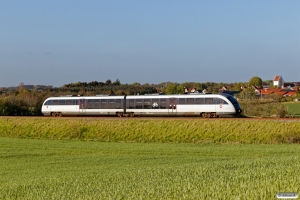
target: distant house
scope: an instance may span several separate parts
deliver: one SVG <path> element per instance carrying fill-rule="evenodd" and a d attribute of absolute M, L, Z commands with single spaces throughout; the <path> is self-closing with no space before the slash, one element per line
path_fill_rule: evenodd
<path fill-rule="evenodd" d="M 219 89 L 219 93 L 224 93 L 228 94 L 233 95 L 236 93 L 238 93 L 238 91 L 229 91 L 227 87 L 221 87 L 223 88 Z"/>
<path fill-rule="evenodd" d="M 269 88 L 271 86 L 265 82 L 262 82 L 262 87 L 265 88 Z"/>
<path fill-rule="evenodd" d="M 287 82 L 289 83 L 284 83 L 284 88 L 287 88 L 297 90 L 298 88 L 299 86 L 300 88 L 300 82 Z"/>
<path fill-rule="evenodd" d="M 184 94 L 193 93 L 202 93 L 202 91 L 197 89 L 198 88 L 185 88 L 184 86 Z"/>
<path fill-rule="evenodd" d="M 279 88 L 283 88 L 284 86 L 284 81 L 282 77 L 283 76 L 276 75 L 274 78 L 273 82 L 273 86 Z"/>

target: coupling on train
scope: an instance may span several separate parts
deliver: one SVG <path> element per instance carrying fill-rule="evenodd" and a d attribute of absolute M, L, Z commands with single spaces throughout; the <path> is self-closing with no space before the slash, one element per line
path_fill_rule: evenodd
<path fill-rule="evenodd" d="M 235 98 L 228 94 L 184 94 L 182 95 L 142 95 L 107 96 L 103 95 L 99 96 L 72 96 L 50 97 L 45 100 L 42 107 L 42 112 L 45 116 L 50 115 L 55 117 L 64 116 L 106 116 L 110 115 L 119 117 L 128 116 L 132 117 L 137 116 L 201 116 L 207 118 L 213 118 L 223 116 L 234 116 L 239 114 L 243 111 Z"/>

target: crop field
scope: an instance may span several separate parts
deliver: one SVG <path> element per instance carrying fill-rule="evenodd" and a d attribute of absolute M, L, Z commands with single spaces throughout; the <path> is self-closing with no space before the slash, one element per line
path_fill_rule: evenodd
<path fill-rule="evenodd" d="M 127 143 L 59 140 L 25 139 L 0 137 L 1 154 L 0 159 L 0 199 L 276 199 L 275 195 L 279 192 L 300 192 L 300 146 L 296 144 L 191 144 L 159 143 Z"/>
<path fill-rule="evenodd" d="M 300 102 L 294 103 L 295 102 L 290 102 L 288 103 L 284 103 L 283 105 L 287 108 L 289 115 L 291 115 L 295 117 L 300 117 Z"/>
<path fill-rule="evenodd" d="M 159 143 L 232 143 L 257 144 L 271 144 L 294 143 L 300 143 L 300 122 L 299 118 L 291 119 L 214 119 L 188 118 L 49 118 L 33 117 L 29 118 L 19 117 L 2 117 L 0 120 L 0 137 L 36 139 L 50 139 L 79 140 L 109 142 L 126 142 Z"/>

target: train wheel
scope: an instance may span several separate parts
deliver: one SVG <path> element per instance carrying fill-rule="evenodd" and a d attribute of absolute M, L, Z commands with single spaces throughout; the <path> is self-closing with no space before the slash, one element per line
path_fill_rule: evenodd
<path fill-rule="evenodd" d="M 216 118 L 217 118 L 217 114 L 216 113 L 212 113 L 211 116 L 211 117 Z"/>
<path fill-rule="evenodd" d="M 122 117 L 123 115 L 123 113 L 117 113 L 118 118 L 119 117 Z"/>
<path fill-rule="evenodd" d="M 134 117 L 134 113 L 130 113 L 130 117 Z"/>
<path fill-rule="evenodd" d="M 61 117 L 62 115 L 62 113 L 60 112 L 53 112 L 51 113 L 52 117 Z"/>
<path fill-rule="evenodd" d="M 202 113 L 201 116 L 205 118 L 209 118 L 213 116 L 212 115 L 211 113 Z"/>

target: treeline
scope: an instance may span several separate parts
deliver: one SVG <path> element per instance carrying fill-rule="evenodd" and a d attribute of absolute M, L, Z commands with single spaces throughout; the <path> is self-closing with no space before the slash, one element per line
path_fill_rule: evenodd
<path fill-rule="evenodd" d="M 112 94 L 117 95 L 139 95 L 157 93 L 157 87 L 154 85 L 144 84 L 142 85 L 138 83 L 128 84 L 121 84 L 118 80 L 114 82 L 108 80 L 103 84 L 100 82 L 96 82 L 96 81 L 88 83 L 82 82 L 67 84 L 61 87 L 54 88 L 54 87 L 45 88 L 41 90 L 38 87 L 33 89 L 27 89 L 23 82 L 18 88 L 11 88 L 7 90 L 0 90 L 0 116 L 35 116 L 42 115 L 41 111 L 41 107 L 45 99 L 52 96 L 78 95 L 85 96 L 92 96 L 101 94 L 104 95 L 108 95 Z"/>
<path fill-rule="evenodd" d="M 133 95 L 138 94 L 145 94 L 159 92 L 163 92 L 167 94 L 180 94 L 185 92 L 185 88 L 194 88 L 200 90 L 204 90 L 204 88 L 207 92 L 214 93 L 218 93 L 221 88 L 225 87 L 229 90 L 234 91 L 240 91 L 242 86 L 246 85 L 248 82 L 230 83 L 220 83 L 208 82 L 204 83 L 196 82 L 186 82 L 182 83 L 170 82 L 164 82 L 157 84 L 141 84 L 136 82 L 132 84 L 121 84 L 118 79 L 113 82 L 109 79 L 104 82 L 99 82 L 95 81 L 91 82 L 79 82 L 66 84 L 59 88 L 53 88 L 53 90 L 62 91 L 71 91 L 78 92 L 81 90 L 90 91 L 94 91 L 102 93 L 106 93 L 112 90 L 117 94 L 123 93 L 121 94 Z"/>
<path fill-rule="evenodd" d="M 79 82 L 66 84 L 62 87 L 64 88 L 81 87 L 102 87 L 106 85 L 107 86 L 111 85 L 116 86 L 121 85 L 120 81 L 119 80 L 118 78 L 115 82 L 112 82 L 109 78 L 106 82 L 102 82 L 94 81 L 88 83 L 86 82 Z"/>
<path fill-rule="evenodd" d="M 41 115 L 41 107 L 44 100 L 48 95 L 47 92 L 35 90 L 19 89 L 21 90 L 12 91 L 8 91 L 4 93 L 1 94 L 0 99 L 0 115 L 5 116 L 28 116 Z"/>
<path fill-rule="evenodd" d="M 244 114 L 251 116 L 261 115 L 262 116 L 266 116 L 271 104 L 273 108 L 278 107 L 278 102 L 292 100 L 281 96 L 270 96 L 268 103 L 264 102 L 264 104 L 256 103 L 252 104 L 258 98 L 254 91 L 250 89 L 241 92 L 241 86 L 247 85 L 249 83 L 220 83 L 208 82 L 204 83 L 194 82 L 177 83 L 171 82 L 165 82 L 158 84 L 141 84 L 136 82 L 132 84 L 121 84 L 118 79 L 113 82 L 109 79 L 104 82 L 99 82 L 95 81 L 87 83 L 88 82 L 81 82 L 66 84 L 64 86 L 56 88 L 52 87 L 41 89 L 36 88 L 34 89 L 27 89 L 22 83 L 18 88 L 5 91 L 0 91 L 0 115 L 9 116 L 29 116 L 42 115 L 41 111 L 41 107 L 45 99 L 51 96 L 78 95 L 87 96 L 92 96 L 101 94 L 106 95 L 112 94 L 117 95 L 140 95 L 157 93 L 176 94 L 180 94 L 184 93 L 186 89 L 191 89 L 191 88 L 212 93 L 218 93 L 222 91 L 225 87 L 227 91 L 233 91 L 233 95 L 239 100 L 244 110 Z M 251 109 L 258 105 L 262 106 L 266 104 L 266 108 Z M 267 111 L 259 115 L 258 112 L 254 113 L 255 110 L 265 110 Z M 275 115 L 273 111 L 268 115 Z"/>

